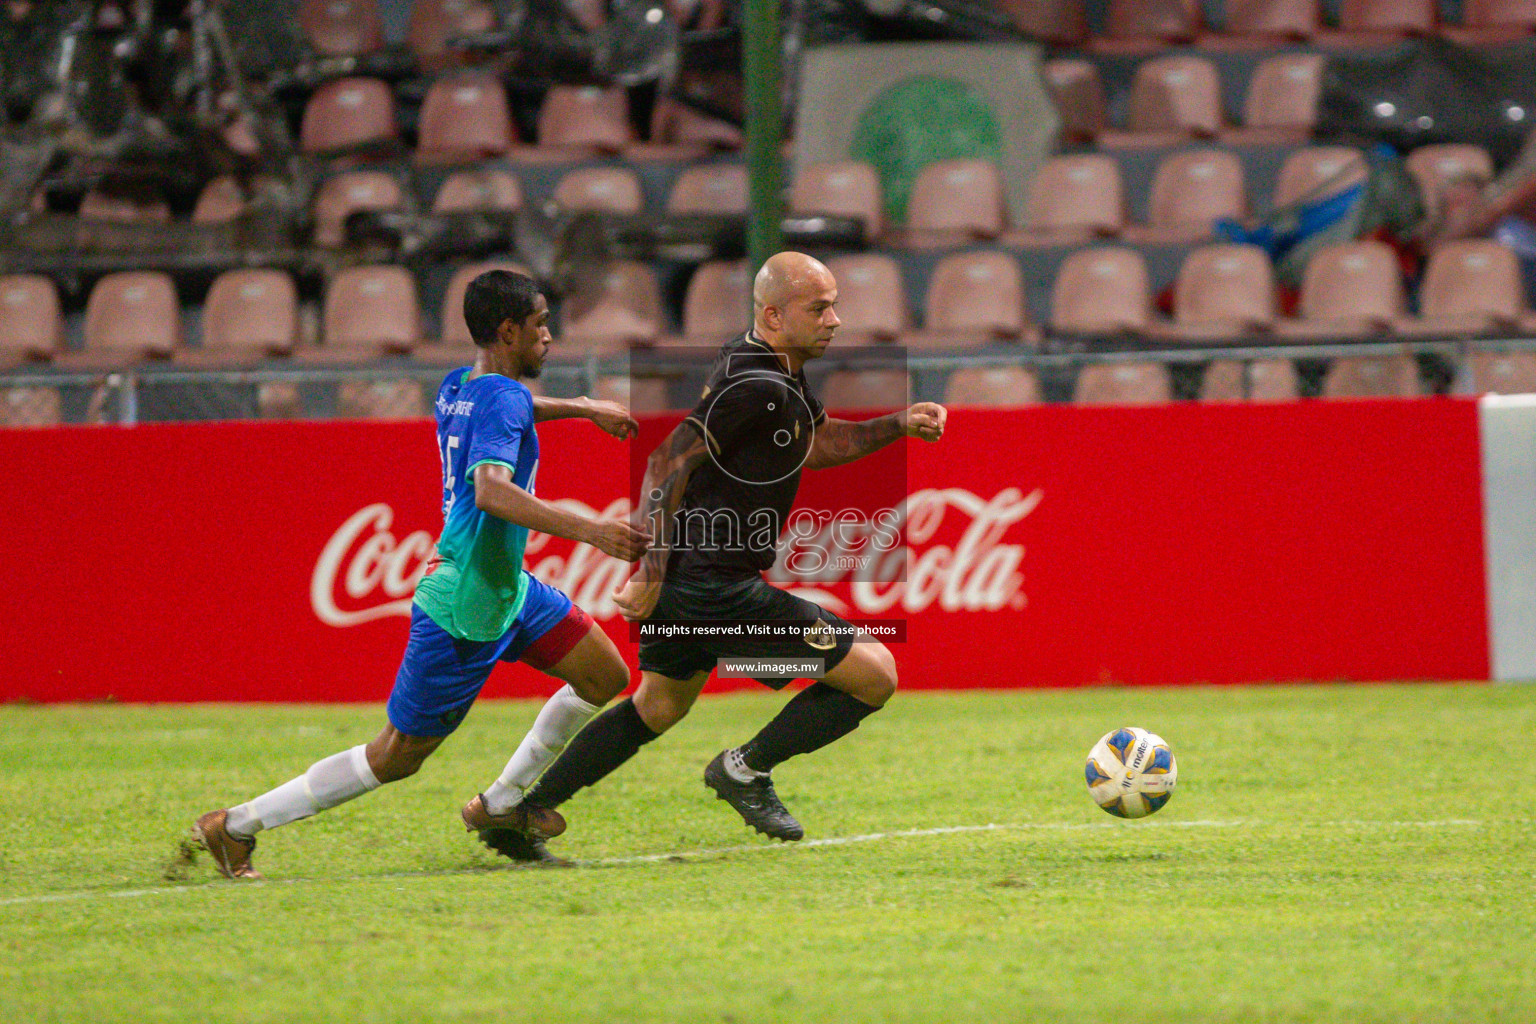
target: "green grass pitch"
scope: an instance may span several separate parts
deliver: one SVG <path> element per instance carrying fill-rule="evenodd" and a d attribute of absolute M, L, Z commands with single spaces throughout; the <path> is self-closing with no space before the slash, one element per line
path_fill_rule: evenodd
<path fill-rule="evenodd" d="M 1521 765 L 1536 742 L 1536 687 L 1403 685 L 905 693 L 846 740 L 777 771 L 778 791 L 808 829 L 805 844 L 770 844 L 754 836 L 700 784 L 701 768 L 720 747 L 747 738 L 784 698 L 754 693 L 703 699 L 690 718 L 609 780 L 566 806 L 572 828 L 555 846 L 585 866 L 571 871 L 507 869 L 461 830 L 457 808 L 493 778 L 537 709 L 533 702 L 484 702 L 418 776 L 319 817 L 264 835 L 255 859 L 268 881 L 238 884 L 216 879 L 204 861 L 184 882 L 161 877 L 176 841 L 197 812 L 237 802 L 297 774 L 315 759 L 369 738 L 382 721 L 380 707 L 90 706 L 0 707 L 0 1020 L 16 1022 L 754 1022 L 972 1021 L 1363 1022 L 1536 1021 L 1536 827 Z M 1180 785 L 1165 810 L 1144 821 L 1119 822 L 1092 805 L 1082 780 L 1083 755 L 1103 732 L 1137 724 L 1165 735 L 1179 759 Z"/>

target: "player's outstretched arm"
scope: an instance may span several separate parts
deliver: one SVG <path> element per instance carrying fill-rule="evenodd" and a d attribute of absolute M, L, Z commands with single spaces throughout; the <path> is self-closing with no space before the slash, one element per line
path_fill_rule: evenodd
<path fill-rule="evenodd" d="M 710 457 L 706 442 L 699 428 L 685 419 L 648 457 L 635 518 L 643 530 L 662 540 L 649 549 L 633 577 L 617 591 L 615 601 L 625 618 L 632 621 L 647 618 L 655 606 L 666 570 L 670 549 L 667 539 L 672 536 L 672 524 L 691 474 Z"/>
<path fill-rule="evenodd" d="M 917 437 L 930 442 L 939 440 L 943 433 L 947 412 L 943 406 L 927 402 L 915 404 L 905 410 L 863 421 L 851 421 L 828 418 L 818 427 L 805 466 L 810 469 L 823 469 L 846 464 L 880 449 L 905 436 Z"/>
<path fill-rule="evenodd" d="M 569 418 L 586 418 L 609 434 L 622 440 L 635 436 L 638 431 L 638 424 L 623 405 L 615 402 L 584 397 L 564 399 L 535 396 L 533 402 L 535 422 Z"/>
<path fill-rule="evenodd" d="M 562 509 L 537 497 L 513 483 L 511 472 L 506 466 L 488 463 L 477 466 L 474 471 L 475 504 L 477 508 L 506 521 L 540 532 L 591 545 L 614 557 L 631 562 L 638 560 L 649 548 L 650 536 L 623 520 L 591 519 Z"/>

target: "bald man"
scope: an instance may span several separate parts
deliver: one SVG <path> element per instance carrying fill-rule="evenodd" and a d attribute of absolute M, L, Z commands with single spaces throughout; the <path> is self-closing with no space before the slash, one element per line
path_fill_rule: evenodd
<path fill-rule="evenodd" d="M 724 345 L 716 357 L 697 407 L 649 457 L 636 518 L 659 540 L 614 598 L 628 621 L 717 621 L 793 623 L 788 638 L 690 637 L 642 640 L 640 650 L 641 682 L 636 693 L 591 721 L 526 794 L 527 813 L 558 807 L 582 787 L 596 783 L 686 716 L 721 657 L 821 659 L 822 675 L 793 698 L 751 741 L 718 754 L 705 769 L 704 782 L 761 834 L 787 841 L 802 839 L 804 830 L 775 794 L 770 772 L 786 759 L 815 751 L 852 731 L 893 696 L 898 681 L 894 657 L 884 645 L 856 632 L 836 614 L 767 583 L 762 574 L 774 565 L 777 541 L 794 503 L 802 470 L 841 466 L 908 436 L 936 442 L 943 433 L 946 411 L 930 402 L 866 421 L 830 420 L 809 387 L 802 367 L 825 353 L 839 327 L 836 280 L 824 265 L 806 254 L 785 251 L 770 258 L 755 277 L 753 329 Z M 541 842 L 533 840 L 523 849 L 500 851 L 518 860 L 553 860 Z M 758 681 L 778 690 L 792 680 L 767 675 Z"/>

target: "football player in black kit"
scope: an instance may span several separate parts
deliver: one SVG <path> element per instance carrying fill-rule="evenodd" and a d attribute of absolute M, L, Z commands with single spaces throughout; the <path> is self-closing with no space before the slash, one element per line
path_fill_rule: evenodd
<path fill-rule="evenodd" d="M 822 263 L 802 253 L 781 252 L 768 259 L 754 279 L 754 327 L 722 347 L 696 408 L 648 458 L 637 519 L 671 544 L 658 542 L 614 599 L 627 620 L 719 620 L 841 624 L 836 614 L 769 584 L 761 575 L 774 564 L 776 543 L 795 499 L 801 471 L 843 465 L 909 436 L 937 442 L 943 432 L 947 411 L 935 403 L 917 403 L 899 412 L 859 422 L 830 419 L 808 387 L 802 366 L 824 354 L 838 326 L 836 280 Z M 790 638 L 669 638 L 641 640 L 641 683 L 633 697 L 615 704 L 580 732 L 525 795 L 529 806 L 554 807 L 605 776 L 686 715 L 721 657 L 823 658 L 824 676 L 793 697 L 753 739 L 717 755 L 704 770 L 704 782 L 759 832 L 783 840 L 799 840 L 805 832 L 775 794 L 769 772 L 790 757 L 815 751 L 850 732 L 892 696 L 898 683 L 894 658 L 885 645 L 865 636 L 855 643 L 846 628 L 803 629 Z M 556 860 L 539 841 L 522 840 L 501 852 L 517 860 Z M 778 689 L 790 680 L 766 677 L 761 682 Z"/>

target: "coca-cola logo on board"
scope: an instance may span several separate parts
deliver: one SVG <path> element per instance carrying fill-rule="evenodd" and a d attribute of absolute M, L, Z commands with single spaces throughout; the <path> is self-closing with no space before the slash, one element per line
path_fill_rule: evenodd
<path fill-rule="evenodd" d="M 896 513 L 907 544 L 853 561 L 819 559 L 822 570 L 807 579 L 784 568 L 791 559 L 783 557 L 769 578 L 839 614 L 880 615 L 897 609 L 913 614 L 936 606 L 945 611 L 995 611 L 1024 608 L 1023 543 L 1004 543 L 1008 530 L 1036 510 L 1044 492 L 1006 488 L 987 499 L 961 487 L 916 490 Z M 330 626 L 347 627 L 393 615 L 409 616 L 414 588 L 428 567 L 436 542 L 422 529 L 397 538 L 392 530 L 395 512 L 387 503 L 366 505 L 341 524 L 323 548 L 312 573 L 310 602 L 317 617 Z M 630 573 L 630 566 L 587 545 L 572 545 L 563 553 L 547 550 L 551 537 L 532 532 L 525 551 L 527 568 L 533 576 L 563 591 L 598 620 L 618 615 L 611 596 Z M 553 501 L 556 506 L 587 517 L 622 518 L 631 512 L 628 498 L 621 498 L 598 510 L 572 498 Z M 953 516 L 964 523 L 952 545 L 933 539 Z M 852 605 L 825 587 L 847 583 Z M 860 567 L 828 572 L 826 565 Z M 790 538 L 802 545 L 817 538 Z"/>

